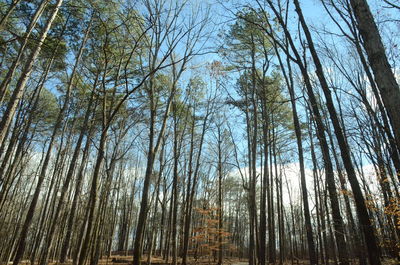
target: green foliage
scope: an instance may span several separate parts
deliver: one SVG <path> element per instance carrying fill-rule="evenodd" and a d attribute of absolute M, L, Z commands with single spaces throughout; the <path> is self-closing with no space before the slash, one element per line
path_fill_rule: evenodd
<path fill-rule="evenodd" d="M 198 76 L 194 76 L 190 78 L 190 79 L 186 89 L 186 93 L 193 101 L 198 102 L 202 101 L 204 99 L 206 91 L 205 92 L 206 86 L 206 84 L 202 78 L 203 77 Z"/>
<path fill-rule="evenodd" d="M 237 67 L 241 67 L 248 66 L 251 61 L 252 53 L 255 58 L 260 58 L 271 52 L 271 48 L 272 44 L 262 28 L 265 27 L 261 12 L 246 8 L 236 14 L 237 19 L 230 27 L 228 31 L 222 34 L 222 38 L 224 39 L 224 44 L 219 53 L 230 62 Z"/>
<path fill-rule="evenodd" d="M 39 96 L 37 106 L 32 112 L 33 124 L 36 124 L 38 131 L 46 131 L 54 125 L 58 115 L 60 108 L 56 97 L 49 89 L 43 88 Z"/>

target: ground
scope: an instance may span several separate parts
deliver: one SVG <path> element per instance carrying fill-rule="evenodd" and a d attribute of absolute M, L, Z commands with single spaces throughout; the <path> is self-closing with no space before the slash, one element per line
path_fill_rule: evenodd
<path fill-rule="evenodd" d="M 104 258 L 100 260 L 99 265 L 111 265 L 115 264 L 126 265 L 132 265 L 133 256 L 120 256 L 116 255 L 108 258 Z M 248 265 L 247 261 L 236 259 L 224 259 L 224 265 Z M 194 265 L 194 264 L 209 265 L 214 265 L 217 263 L 207 260 L 209 259 L 199 260 L 195 261 L 194 259 L 189 260 L 189 264 Z M 159 257 L 152 257 L 151 261 L 151 265 L 167 265 L 172 263 L 165 263 L 165 261 Z M 382 265 L 399 265 L 398 261 L 394 260 L 386 260 L 382 262 Z M 305 265 L 310 264 L 306 261 L 295 261 L 293 265 Z M 73 263 L 71 262 L 63 264 L 59 263 L 50 263 L 47 265 L 69 265 Z M 147 265 L 147 257 L 145 257 L 142 262 L 143 265 Z M 289 261 L 282 265 L 289 265 L 293 264 Z M 31 264 L 27 261 L 20 263 L 23 264 Z M 357 263 L 353 263 L 351 264 L 357 265 Z"/>

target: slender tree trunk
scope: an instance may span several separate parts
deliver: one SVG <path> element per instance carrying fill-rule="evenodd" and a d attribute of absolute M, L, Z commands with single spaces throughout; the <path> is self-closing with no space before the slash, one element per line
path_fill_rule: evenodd
<path fill-rule="evenodd" d="M 107 134 L 107 130 L 104 125 L 101 135 L 96 161 L 93 174 L 92 179 L 89 198 L 87 213 L 88 218 L 87 225 L 83 242 L 78 261 L 78 265 L 82 265 L 84 264 L 88 254 L 90 241 L 94 224 L 95 213 L 97 197 L 98 181 L 102 164 L 104 159 L 106 144 Z"/>
<path fill-rule="evenodd" d="M 395 78 L 394 74 L 388 61 L 383 43 L 377 26 L 366 0 L 349 0 L 358 24 L 358 28 L 363 40 L 363 45 L 368 57 L 369 62 L 371 67 L 384 104 L 387 110 L 396 139 L 398 150 L 400 150 L 400 114 L 399 110 L 400 94 L 400 90 Z M 371 257 L 372 261 L 378 258 Z M 372 254 L 377 256 L 377 253 Z"/>
<path fill-rule="evenodd" d="M 266 253 L 267 255 L 266 246 L 267 219 L 267 214 L 266 210 L 267 206 L 267 200 L 270 204 L 269 196 L 269 192 L 266 190 L 269 190 L 269 180 L 268 153 L 269 155 L 268 146 L 269 146 L 268 139 L 268 135 L 269 127 L 268 129 L 269 120 L 268 115 L 266 112 L 266 103 L 264 97 L 261 97 L 262 102 L 262 106 L 263 124 L 262 122 L 263 130 L 263 151 L 264 157 L 263 162 L 263 178 L 261 195 L 260 208 L 260 222 L 259 226 L 260 236 L 260 251 L 259 255 L 260 261 L 260 265 L 266 265 Z"/>
<path fill-rule="evenodd" d="M 177 259 L 178 255 L 177 250 L 177 222 L 178 200 L 179 193 L 178 188 L 178 164 L 180 155 L 180 151 L 178 149 L 179 134 L 178 127 L 178 120 L 176 110 L 177 112 L 175 101 L 173 104 L 174 112 L 173 116 L 174 120 L 174 128 L 173 151 L 173 179 L 172 188 L 173 204 L 171 237 L 172 253 L 172 265 L 177 265 Z"/>
<path fill-rule="evenodd" d="M 25 89 L 28 80 L 31 74 L 33 66 L 41 50 L 42 46 L 53 23 L 64 0 L 58 0 L 40 36 L 37 44 L 27 60 L 22 71 L 21 75 L 19 79 L 8 103 L 6 109 L 0 122 L 0 146 L 3 146 L 5 141 L 10 124 L 14 116 L 17 106 L 21 99 Z M 47 0 L 43 1 L 47 3 Z"/>
<path fill-rule="evenodd" d="M 67 258 L 68 252 L 70 245 L 73 227 L 75 220 L 75 216 L 76 216 L 80 193 L 84 176 L 84 170 L 89 153 L 90 145 L 90 140 L 91 132 L 92 128 L 88 128 L 87 130 L 83 127 L 77 142 L 76 149 L 78 148 L 79 138 L 86 136 L 86 142 L 82 152 L 82 156 L 80 165 L 77 172 L 78 172 L 75 185 L 73 198 L 70 212 L 69 212 L 67 224 L 66 233 L 61 247 L 60 258 L 60 263 L 65 263 Z M 87 114 L 90 113 L 90 108 L 87 109 Z M 73 160 L 72 158 L 70 165 L 70 167 Z M 96 87 L 94 84 L 94 88 Z M 93 88 L 93 94 L 94 90 Z"/>
<path fill-rule="evenodd" d="M 305 222 L 305 226 L 306 230 L 309 253 L 310 264 L 318 264 L 318 261 L 315 249 L 315 245 L 313 235 L 311 219 L 307 191 L 308 193 L 305 175 L 305 170 L 303 150 L 302 140 L 302 136 L 300 124 L 297 112 L 295 97 L 294 89 L 294 85 L 289 57 L 287 57 L 287 62 L 288 72 L 286 73 L 284 66 L 279 54 L 276 49 L 276 52 L 289 92 L 292 108 L 293 120 L 295 131 L 297 143 L 298 156 L 299 160 L 300 174 L 301 190 L 303 202 Z"/>
<path fill-rule="evenodd" d="M 27 28 L 22 42 L 19 48 L 18 53 L 7 73 L 0 85 L 0 103 L 2 103 L 7 89 L 12 79 L 19 64 L 22 59 L 30 37 L 33 31 L 45 8 L 49 1 L 50 0 L 42 0 L 32 17 L 30 23 Z M 5 23 L 7 18 L 7 14 L 2 20 L 2 23 Z M 42 44 L 38 43 L 37 47 Z M 0 26 L 0 30 L 2 29 Z M 26 62 L 29 63 L 29 61 Z"/>
<path fill-rule="evenodd" d="M 202 127 L 199 144 L 199 149 L 196 157 L 196 161 L 195 168 L 193 174 L 193 185 L 189 188 L 190 194 L 188 200 L 187 211 L 187 215 L 185 220 L 184 243 L 182 262 L 182 265 L 186 265 L 188 248 L 189 244 L 190 226 L 192 219 L 193 202 L 196 191 L 200 166 L 200 161 L 202 153 L 204 140 L 208 122 L 209 117 L 211 114 L 211 104 L 209 101 L 207 105 L 206 114 L 203 120 Z M 192 146 L 194 145 L 193 141 L 195 130 L 194 132 L 195 120 L 195 116 L 196 112 L 194 110 L 193 117 L 192 131 L 191 138 L 192 136 L 191 142 L 192 140 L 191 151 L 194 147 Z M 191 168 L 191 162 L 188 166 Z M 192 150 L 191 153 L 192 156 Z"/>
<path fill-rule="evenodd" d="M 21 0 L 13 0 L 9 7 L 8 8 L 6 12 L 2 17 L 0 20 L 0 30 L 3 30 L 3 28 L 9 17 L 16 7 Z"/>
<path fill-rule="evenodd" d="M 222 235 L 223 231 L 223 217 L 222 186 L 222 177 L 223 179 L 222 165 L 223 161 L 222 160 L 222 146 L 221 148 L 222 142 L 222 134 L 220 126 L 218 125 L 217 129 L 218 133 L 218 148 L 217 146 L 218 152 L 218 162 L 217 166 L 218 178 L 218 249 L 218 258 L 217 265 L 222 265 L 223 255 Z"/>
<path fill-rule="evenodd" d="M 139 213 L 137 226 L 135 236 L 134 246 L 133 261 L 133 265 L 140 265 L 141 261 L 141 253 L 145 224 L 147 219 L 148 205 L 148 194 L 150 186 L 150 179 L 153 172 L 153 166 L 156 155 L 162 138 L 165 130 L 167 117 L 169 113 L 171 102 L 175 92 L 175 84 L 174 84 L 166 106 L 162 123 L 160 131 L 158 135 L 157 141 L 155 144 L 155 116 L 156 114 L 154 98 L 154 88 L 152 84 L 150 84 L 150 108 L 151 112 L 150 117 L 149 140 L 148 155 L 146 169 L 143 186 L 142 192 L 142 196 Z"/>
<path fill-rule="evenodd" d="M 40 265 L 44 265 L 47 263 L 47 259 L 52 242 L 54 234 L 57 224 L 57 220 L 61 211 L 61 209 L 64 203 L 64 199 L 69 187 L 73 174 L 75 168 L 75 164 L 78 158 L 81 144 L 82 144 L 84 134 L 87 129 L 87 124 L 90 116 L 90 112 L 94 96 L 93 91 L 90 99 L 87 111 L 85 115 L 82 131 L 78 139 L 72 159 L 70 163 L 68 171 L 62 188 L 60 197 L 59 202 L 56 208 L 54 216 L 54 220 L 49 230 L 46 238 L 44 244 L 44 251 L 42 255 Z M 67 91 L 70 91 L 74 83 L 75 74 L 77 72 L 80 61 L 88 36 L 92 22 L 93 15 L 90 20 L 86 29 L 85 34 L 78 52 L 72 72 L 67 87 Z M 97 78 L 96 78 L 94 87 L 96 87 Z"/>
<path fill-rule="evenodd" d="M 326 99 L 327 106 L 341 152 L 343 161 L 353 192 L 359 219 L 362 227 L 367 245 L 369 259 L 372 264 L 380 265 L 380 255 L 376 240 L 374 233 L 374 229 L 369 216 L 365 203 L 364 197 L 360 188 L 355 171 L 353 166 L 349 148 L 344 136 L 332 99 L 330 90 L 325 77 L 323 69 L 312 40 L 311 34 L 305 21 L 298 0 L 294 0 L 299 19 L 306 37 L 308 44 L 316 69 L 317 75 Z M 399 134 L 400 132 L 400 112 L 397 112 L 399 120 Z M 400 102 L 400 92 L 398 91 L 399 100 Z M 348 258 L 344 257 L 342 258 L 346 259 Z"/>

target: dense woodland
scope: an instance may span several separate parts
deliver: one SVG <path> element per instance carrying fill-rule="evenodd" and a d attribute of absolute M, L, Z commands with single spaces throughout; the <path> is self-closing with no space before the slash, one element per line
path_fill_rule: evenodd
<path fill-rule="evenodd" d="M 0 0 L 0 264 L 101 264 L 122 263 L 138 265 L 159 263 L 166 264 L 285 264 L 398 264 L 400 257 L 400 78 L 400 2 L 396 0 L 238 0 L 222 1 L 166 0 Z"/>

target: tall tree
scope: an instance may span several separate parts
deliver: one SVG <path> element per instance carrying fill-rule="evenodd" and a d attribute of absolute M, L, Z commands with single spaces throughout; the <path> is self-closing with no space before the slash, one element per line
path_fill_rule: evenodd
<path fill-rule="evenodd" d="M 366 0 L 349 0 L 358 24 L 357 25 L 360 35 L 362 36 L 364 49 L 368 56 L 368 60 L 372 70 L 384 104 L 388 113 L 397 143 L 398 149 L 400 149 L 400 112 L 398 111 L 400 99 L 400 89 L 386 55 L 385 48 L 380 34 L 369 6 Z"/>

